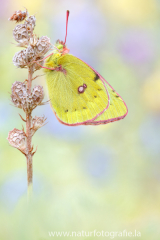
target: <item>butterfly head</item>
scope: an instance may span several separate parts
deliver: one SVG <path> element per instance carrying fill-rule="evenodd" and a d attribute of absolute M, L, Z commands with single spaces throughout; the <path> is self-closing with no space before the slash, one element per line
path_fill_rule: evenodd
<path fill-rule="evenodd" d="M 57 40 L 55 46 L 55 50 L 58 54 L 58 52 L 62 54 L 63 55 L 67 53 L 69 53 L 69 49 L 67 48 L 65 43 L 63 41 Z"/>
<path fill-rule="evenodd" d="M 65 43 L 63 41 L 57 40 L 55 45 L 54 46 L 53 54 L 52 52 L 48 57 L 45 62 L 45 67 L 48 67 L 43 71 L 48 72 L 50 67 L 50 69 L 53 68 L 51 69 L 56 68 L 60 67 L 58 65 L 58 61 L 61 56 L 66 54 L 69 53 L 69 49 L 67 48 Z"/>

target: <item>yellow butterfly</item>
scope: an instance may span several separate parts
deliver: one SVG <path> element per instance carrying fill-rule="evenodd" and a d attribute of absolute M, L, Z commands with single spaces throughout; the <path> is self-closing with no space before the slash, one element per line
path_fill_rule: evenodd
<path fill-rule="evenodd" d="M 94 125 L 105 124 L 122 119 L 127 115 L 128 111 L 127 107 L 125 103 L 122 99 L 101 75 L 97 72 L 91 67 L 87 64 L 78 58 L 70 54 L 69 55 L 69 50 L 66 46 L 67 29 L 68 23 L 69 11 L 67 11 L 66 24 L 66 34 L 64 42 L 58 40 L 55 46 L 55 50 L 47 58 L 45 65 L 45 69 L 50 101 L 51 106 L 58 120 L 62 123 L 69 126 L 86 125 Z"/>

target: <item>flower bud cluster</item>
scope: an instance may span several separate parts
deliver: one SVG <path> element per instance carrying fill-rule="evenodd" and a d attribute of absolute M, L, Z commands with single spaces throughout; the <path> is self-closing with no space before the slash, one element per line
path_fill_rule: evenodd
<path fill-rule="evenodd" d="M 14 28 L 13 32 L 13 36 L 14 40 L 19 44 L 17 46 L 21 47 L 25 47 L 26 48 L 16 53 L 13 58 L 13 63 L 16 67 L 21 68 L 28 67 L 32 65 L 34 67 L 34 71 L 40 69 L 39 65 L 34 63 L 35 61 L 43 59 L 45 54 L 50 50 L 51 46 L 50 40 L 47 36 L 43 36 L 39 38 L 38 39 L 34 33 L 33 35 L 33 31 L 35 27 L 36 23 L 36 19 L 34 15 L 31 16 L 30 17 L 26 9 L 26 11 L 16 11 L 10 19 L 11 20 L 15 20 L 19 22 L 25 19 L 24 23 L 23 24 L 19 24 Z M 39 62 L 38 62 L 41 66 L 43 65 L 43 61 Z"/>
<path fill-rule="evenodd" d="M 25 153 L 26 145 L 26 136 L 24 132 L 24 131 L 16 129 L 15 127 L 13 130 L 9 132 L 8 137 L 7 139 L 10 145 L 18 149 L 22 152 Z"/>
<path fill-rule="evenodd" d="M 50 39 L 46 36 L 42 36 L 40 39 L 35 42 L 35 38 L 34 41 L 34 43 L 29 45 L 27 48 L 20 51 L 15 54 L 13 58 L 13 63 L 16 67 L 21 68 L 23 68 L 32 65 L 34 66 L 34 70 L 37 70 L 41 68 L 37 64 L 33 63 L 36 61 L 44 58 L 44 56 L 50 49 L 51 44 L 50 43 Z M 22 38 L 20 34 L 19 35 L 18 34 L 16 35 L 18 40 L 17 41 L 18 42 L 22 45 L 21 46 L 27 42 L 29 40 L 26 38 Z M 42 61 L 41 62 L 37 62 L 42 66 L 44 62 Z M 18 39 L 18 35 L 19 37 L 19 39 Z"/>
<path fill-rule="evenodd" d="M 27 89 L 27 85 L 21 82 L 15 81 L 17 82 L 14 82 L 11 89 L 12 91 L 11 97 L 12 101 L 16 107 L 20 108 L 24 110 L 24 112 L 28 113 L 30 112 L 36 107 L 41 104 L 44 97 L 44 93 L 43 88 L 42 86 L 35 86 L 33 89 L 32 93 L 28 94 Z"/>
<path fill-rule="evenodd" d="M 33 153 L 33 147 L 28 147 L 28 143 L 27 139 L 37 131 L 41 127 L 45 125 L 46 120 L 45 116 L 41 117 L 35 116 L 32 120 L 31 112 L 39 105 L 43 105 L 44 93 L 43 87 L 38 85 L 34 87 L 31 92 L 31 81 L 37 77 L 32 78 L 33 71 L 39 70 L 44 63 L 44 55 L 50 50 L 51 46 L 50 40 L 47 36 L 37 37 L 33 32 L 36 25 L 36 19 L 34 15 L 30 16 L 26 8 L 25 12 L 20 10 L 15 12 L 9 19 L 10 21 L 14 21 L 18 23 L 13 30 L 13 37 L 19 47 L 23 47 L 23 49 L 15 54 L 13 58 L 13 63 L 16 67 L 21 68 L 29 68 L 29 76 L 28 80 L 22 82 L 17 81 L 13 83 L 11 90 L 12 91 L 11 96 L 12 103 L 17 107 L 23 110 L 26 114 L 26 120 L 19 114 L 21 118 L 26 124 L 26 135 L 23 128 L 21 131 L 15 128 L 11 131 L 9 133 L 7 138 L 10 145 L 20 150 L 28 158 L 30 153 L 33 155 L 36 151 L 36 149 Z M 28 81 L 28 86 L 24 83 Z"/>

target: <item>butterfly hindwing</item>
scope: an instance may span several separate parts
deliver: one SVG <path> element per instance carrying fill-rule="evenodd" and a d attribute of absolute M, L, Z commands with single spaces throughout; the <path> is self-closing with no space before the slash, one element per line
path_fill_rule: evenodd
<path fill-rule="evenodd" d="M 125 103 L 121 97 L 110 85 L 107 81 L 100 76 L 103 80 L 108 91 L 110 101 L 109 103 L 109 107 L 99 116 L 93 121 L 89 121 L 84 125 L 95 125 L 106 124 L 112 122 L 117 121 L 122 119 L 127 115 L 128 111 L 127 107 Z"/>
<path fill-rule="evenodd" d="M 86 123 L 89 121 L 93 121 L 107 109 L 109 105 L 109 96 L 108 92 L 107 87 L 104 82 L 94 70 L 85 63 L 79 59 L 70 54 L 66 54 L 58 58 L 57 64 L 62 67 L 63 71 L 47 71 L 47 83 L 49 91 L 49 96 L 51 105 L 58 119 L 64 124 L 73 126 L 76 125 L 81 125 Z"/>

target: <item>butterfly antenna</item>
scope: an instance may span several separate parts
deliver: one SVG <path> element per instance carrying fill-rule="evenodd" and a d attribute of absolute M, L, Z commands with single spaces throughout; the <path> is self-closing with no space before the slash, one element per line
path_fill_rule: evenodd
<path fill-rule="evenodd" d="M 67 10 L 66 15 L 66 32 L 64 45 L 66 42 L 67 34 L 68 24 L 69 12 L 70 14 L 69 10 Z"/>

